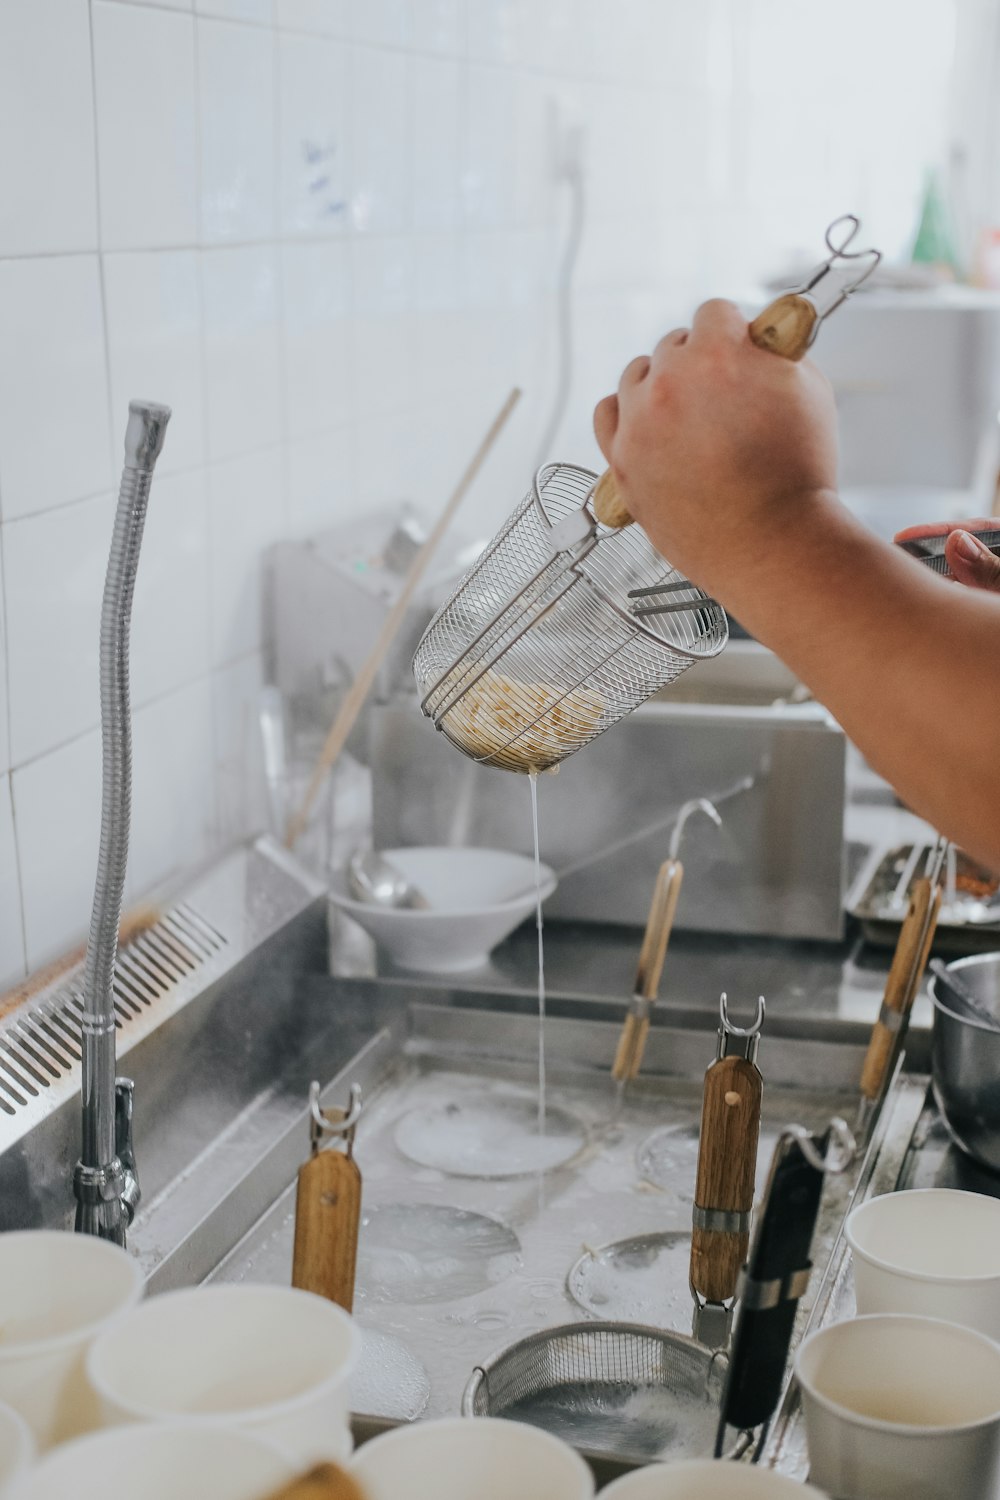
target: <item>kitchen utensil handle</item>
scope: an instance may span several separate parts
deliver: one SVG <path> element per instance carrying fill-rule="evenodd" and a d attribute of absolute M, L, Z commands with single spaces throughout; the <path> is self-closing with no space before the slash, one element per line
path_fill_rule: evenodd
<path fill-rule="evenodd" d="M 750 339 L 759 347 L 794 362 L 802 358 L 810 345 L 818 317 L 817 307 L 808 299 L 796 293 L 788 293 L 776 299 L 749 324 Z M 632 518 L 620 494 L 612 471 L 608 468 L 598 480 L 592 495 L 592 507 L 598 522 L 610 528 L 621 529 L 632 523 Z"/>
<path fill-rule="evenodd" d="M 884 992 L 882 1007 L 874 1025 L 861 1075 L 861 1093 L 864 1098 L 873 1102 L 879 1098 L 897 1049 L 898 1038 L 909 1014 L 933 940 L 935 924 L 934 913 L 940 904 L 940 887 L 933 891 L 931 879 L 922 876 L 912 887 L 908 909 L 900 930 Z"/>
<path fill-rule="evenodd" d="M 336 1465 L 323 1462 L 272 1493 L 266 1500 L 365 1500 L 365 1493 L 352 1477 Z"/>
<path fill-rule="evenodd" d="M 744 1058 L 729 1055 L 712 1064 L 705 1075 L 690 1262 L 690 1287 L 708 1302 L 722 1303 L 735 1296 L 740 1270 L 747 1257 L 754 1192 L 763 1079 L 755 1065 Z"/>
<path fill-rule="evenodd" d="M 722 1418 L 726 1425 L 747 1431 L 770 1419 L 778 1402 L 785 1377 L 788 1354 L 798 1303 L 808 1277 L 812 1241 L 823 1187 L 823 1173 L 808 1162 L 796 1142 L 783 1139 L 776 1147 L 764 1200 L 746 1270 L 749 1281 L 740 1300 L 722 1403 Z"/>
<path fill-rule="evenodd" d="M 328 1298 L 348 1312 L 352 1312 L 361 1203 L 361 1175 L 357 1163 L 342 1151 L 327 1149 L 312 1156 L 299 1170 L 296 1200 L 292 1286 Z"/>
<path fill-rule="evenodd" d="M 637 967 L 634 994 L 652 1002 L 656 1000 L 670 936 L 675 917 L 683 876 L 683 865 L 679 860 L 668 860 L 661 865 L 654 890 Z"/>

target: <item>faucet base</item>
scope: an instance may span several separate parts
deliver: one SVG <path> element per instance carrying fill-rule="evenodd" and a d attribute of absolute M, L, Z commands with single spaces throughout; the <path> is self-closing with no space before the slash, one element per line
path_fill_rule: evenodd
<path fill-rule="evenodd" d="M 130 1220 L 122 1202 L 126 1184 L 126 1173 L 120 1158 L 115 1156 L 109 1164 L 98 1167 L 86 1166 L 82 1161 L 78 1162 L 74 1171 L 73 1187 L 77 1203 L 75 1225 L 76 1232 L 90 1234 L 125 1245 L 127 1224 Z"/>

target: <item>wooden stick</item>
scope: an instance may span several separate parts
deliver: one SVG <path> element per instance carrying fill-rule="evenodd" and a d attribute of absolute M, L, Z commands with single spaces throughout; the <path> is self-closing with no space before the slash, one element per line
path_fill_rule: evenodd
<path fill-rule="evenodd" d="M 522 392 L 515 386 L 498 413 L 457 485 L 433 529 L 414 560 L 395 604 L 386 619 L 375 644 L 342 703 L 325 742 L 301 805 L 289 824 L 285 841 L 287 847 L 292 849 L 306 827 L 310 812 L 326 776 L 346 743 L 381 666 L 402 623 L 414 593 L 445 531 L 509 418 Z"/>

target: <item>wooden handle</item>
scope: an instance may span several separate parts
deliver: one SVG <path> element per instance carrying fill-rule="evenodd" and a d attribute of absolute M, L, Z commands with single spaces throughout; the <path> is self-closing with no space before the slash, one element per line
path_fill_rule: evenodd
<path fill-rule="evenodd" d="M 297 1187 L 292 1282 L 293 1287 L 313 1292 L 338 1304 L 348 1312 L 352 1311 L 361 1202 L 361 1175 L 356 1162 L 341 1151 L 328 1149 L 310 1158 L 299 1170 Z"/>
<path fill-rule="evenodd" d="M 351 1476 L 336 1465 L 325 1463 L 315 1467 L 271 1494 L 266 1500 L 365 1500 L 365 1493 Z"/>
<path fill-rule="evenodd" d="M 329 731 L 301 804 L 289 824 L 285 839 L 286 847 L 293 848 L 307 825 L 312 806 L 327 775 L 344 747 L 378 673 L 401 626 L 418 585 L 456 511 L 509 418 L 522 393 L 515 386 L 496 416 L 447 502 L 432 530 L 413 561 L 397 599 L 385 620 L 377 640 L 345 697 Z"/>
<path fill-rule="evenodd" d="M 810 344 L 818 315 L 815 307 L 808 299 L 790 292 L 778 298 L 760 313 L 749 325 L 749 334 L 752 342 L 761 348 L 794 362 L 803 358 Z M 613 474 L 609 468 L 598 480 L 592 495 L 592 508 L 598 522 L 610 528 L 621 529 L 633 522 L 619 491 Z"/>
<path fill-rule="evenodd" d="M 750 1215 L 753 1205 L 763 1079 L 755 1065 L 740 1057 L 724 1057 L 709 1067 L 705 1079 L 695 1198 L 696 1209 L 734 1212 Z M 749 1223 L 744 1231 L 730 1232 L 693 1227 L 690 1269 L 691 1287 L 708 1301 L 723 1302 L 735 1295 L 739 1274 L 749 1249 Z"/>
<path fill-rule="evenodd" d="M 911 892 L 908 910 L 901 926 L 883 996 L 882 1007 L 900 1017 L 900 1028 L 894 1031 L 879 1018 L 875 1022 L 861 1074 L 861 1092 L 864 1098 L 875 1102 L 879 1097 L 900 1042 L 908 1015 L 920 983 L 933 940 L 941 896 L 940 885 L 933 891 L 930 879 L 925 877 L 915 882 Z"/>
<path fill-rule="evenodd" d="M 656 881 L 637 967 L 635 994 L 650 1001 L 656 1000 L 668 945 L 683 879 L 683 864 L 678 860 L 667 860 L 661 865 Z"/>
<path fill-rule="evenodd" d="M 759 314 L 749 325 L 751 340 L 759 347 L 793 362 L 801 360 L 810 346 L 818 316 L 816 307 L 806 298 L 796 293 L 788 293 L 779 297 Z"/>
<path fill-rule="evenodd" d="M 620 1083 L 634 1079 L 640 1070 L 649 1032 L 649 1008 L 656 999 L 683 878 L 683 865 L 678 860 L 667 860 L 659 867 L 637 967 L 633 1005 L 623 1024 L 612 1068 L 612 1078 Z M 636 1006 L 635 999 L 648 1003 L 643 1007 Z"/>

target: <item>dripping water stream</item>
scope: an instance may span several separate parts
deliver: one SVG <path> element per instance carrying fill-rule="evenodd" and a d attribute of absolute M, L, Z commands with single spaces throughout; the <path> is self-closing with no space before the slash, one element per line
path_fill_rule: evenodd
<path fill-rule="evenodd" d="M 538 939 L 538 995 L 539 1017 L 538 1066 L 538 1136 L 545 1135 L 546 1115 L 545 1030 L 545 1002 L 544 949 L 537 790 L 538 772 L 532 769 L 529 774 L 532 813 L 536 900 L 536 920 Z"/>

